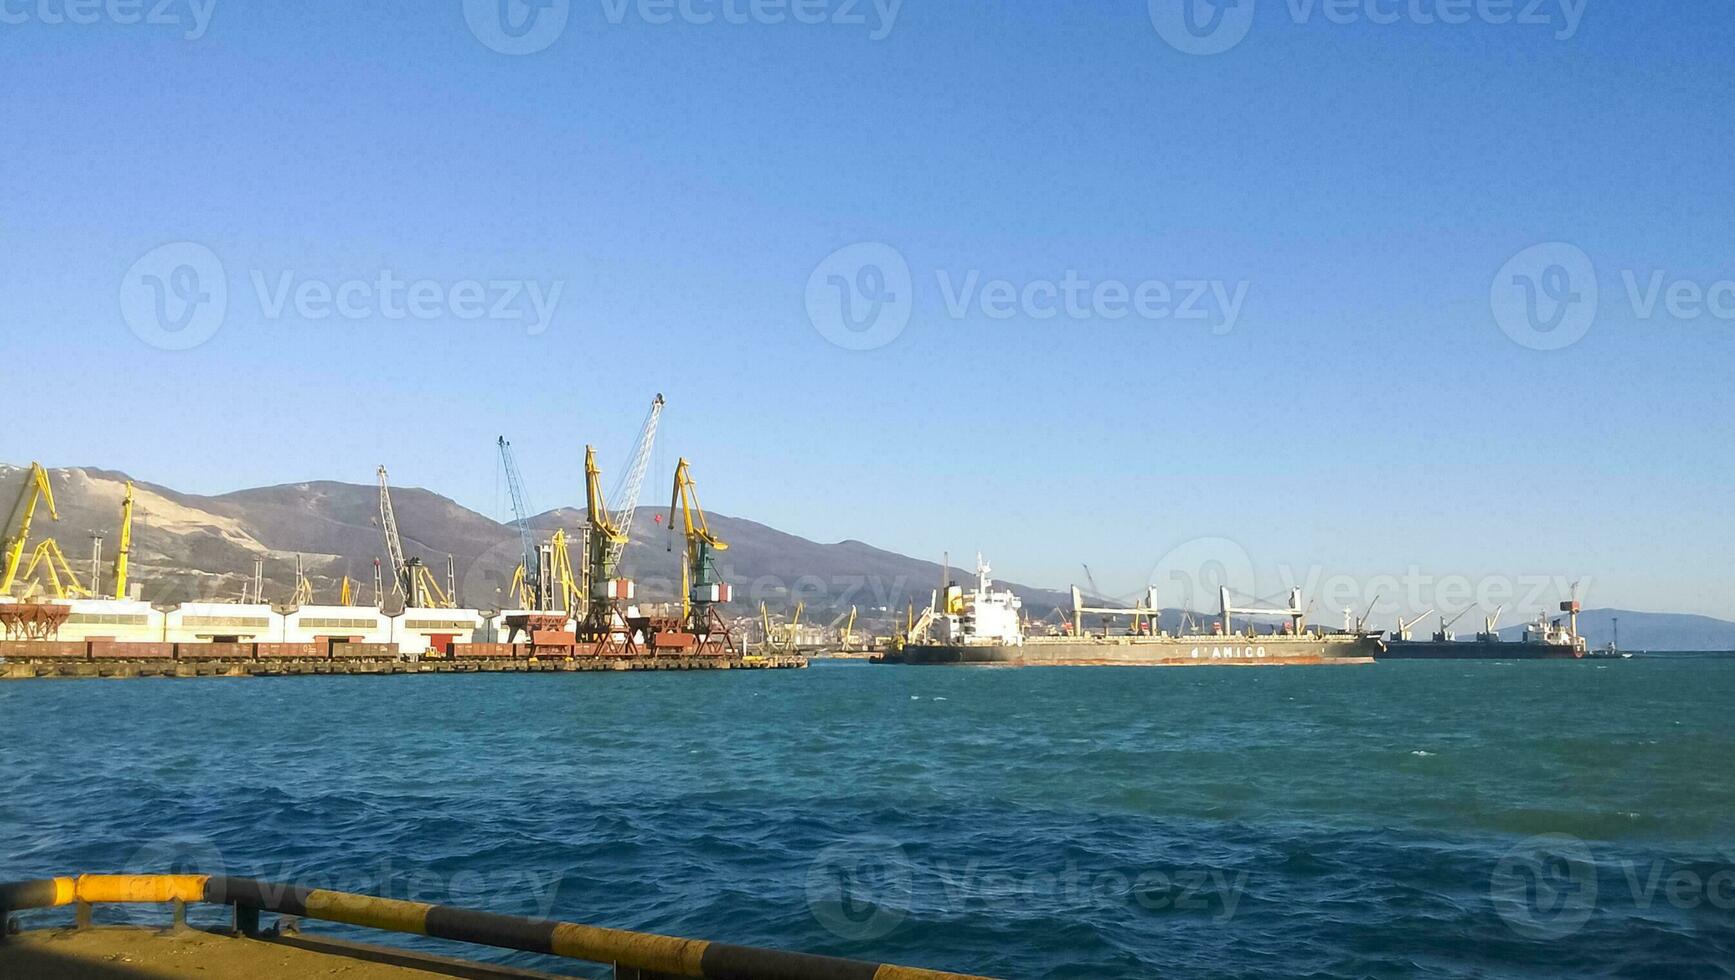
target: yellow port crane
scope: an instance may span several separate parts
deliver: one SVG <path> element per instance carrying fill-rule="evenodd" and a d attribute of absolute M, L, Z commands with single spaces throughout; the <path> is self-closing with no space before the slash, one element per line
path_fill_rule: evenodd
<path fill-rule="evenodd" d="M 804 602 L 798 600 L 790 622 L 784 630 L 774 630 L 766 604 L 762 600 L 761 605 L 762 628 L 764 632 L 766 648 L 769 652 L 790 653 L 796 649 L 800 618 L 804 611 Z"/>
<path fill-rule="evenodd" d="M 557 529 L 552 536 L 550 546 L 552 554 L 553 573 L 552 577 L 561 600 L 560 608 L 576 615 L 581 601 L 578 587 L 572 566 L 568 540 L 564 529 Z"/>
<path fill-rule="evenodd" d="M 4 544 L 4 566 L 0 573 L 0 595 L 9 595 L 17 578 L 36 509 L 40 503 L 46 503 L 51 520 L 59 520 L 48 475 L 40 463 L 34 461 L 4 530 L 10 533 Z"/>
<path fill-rule="evenodd" d="M 620 564 L 631 533 L 640 492 L 647 470 L 664 403 L 663 395 L 657 393 L 641 427 L 633 454 L 608 500 L 601 490 L 601 476 L 594 447 L 587 445 L 585 460 L 587 531 L 585 539 L 583 577 L 579 590 L 584 608 L 579 633 L 582 640 L 593 645 L 597 655 L 616 656 L 634 653 L 638 631 L 628 627 L 629 603 L 635 599 L 636 584 L 620 574 Z"/>
<path fill-rule="evenodd" d="M 311 583 L 304 573 L 302 556 L 297 553 L 296 560 L 295 573 L 296 583 L 289 601 L 291 605 L 300 606 L 312 603 L 313 591 Z"/>
<path fill-rule="evenodd" d="M 75 572 L 53 538 L 47 538 L 38 544 L 22 577 L 27 584 L 23 597 L 30 598 L 46 581 L 50 595 L 57 599 L 65 599 L 71 597 L 89 597 L 92 593 L 80 583 Z M 43 578 L 37 581 L 39 567 Z"/>
<path fill-rule="evenodd" d="M 115 585 L 114 598 L 121 601 L 127 598 L 129 562 L 132 537 L 132 528 L 135 500 L 133 483 L 129 480 L 126 484 L 126 488 L 122 503 L 119 537 L 119 545 L 114 565 Z M 98 583 L 92 583 L 93 589 Z"/>
<path fill-rule="evenodd" d="M 700 654 L 733 654 L 735 650 L 732 637 L 716 606 L 732 600 L 731 587 L 722 581 L 716 567 L 716 553 L 727 550 L 728 545 L 709 530 L 707 518 L 700 504 L 688 461 L 681 457 L 676 467 L 667 524 L 670 534 L 675 530 L 675 513 L 678 506 L 681 514 L 684 543 L 681 601 L 683 627 L 697 638 Z"/>
<path fill-rule="evenodd" d="M 352 606 L 354 602 L 354 592 L 351 578 L 346 574 L 342 579 L 341 583 L 339 601 L 340 605 L 346 607 Z"/>

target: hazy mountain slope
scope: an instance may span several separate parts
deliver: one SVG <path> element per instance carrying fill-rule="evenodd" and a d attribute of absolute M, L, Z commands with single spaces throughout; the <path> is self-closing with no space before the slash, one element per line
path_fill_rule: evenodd
<path fill-rule="evenodd" d="M 376 485 L 313 481 L 201 497 L 146 483 L 136 483 L 132 579 L 151 601 L 238 597 L 258 558 L 263 559 L 267 598 L 283 602 L 294 589 L 294 564 L 299 554 L 318 601 L 335 602 L 341 577 L 347 574 L 370 596 L 375 558 L 383 552 Z M 827 544 L 806 539 L 751 520 L 712 513 L 711 529 L 731 545 L 720 557 L 724 577 L 736 587 L 736 615 L 751 614 L 763 600 L 776 612 L 806 603 L 805 622 L 828 622 L 854 605 L 869 622 L 899 619 L 905 606 L 925 607 L 941 578 L 941 566 L 851 540 Z M 490 608 L 508 602 L 504 594 L 521 555 L 517 531 L 426 489 L 399 486 L 392 491 L 394 509 L 408 555 L 421 557 L 443 583 L 447 558 L 451 556 L 461 598 L 467 604 Z M 60 521 L 39 510 L 32 539 L 53 535 L 83 577 L 88 575 L 92 531 L 104 534 L 103 588 L 110 589 L 125 474 L 96 468 L 50 470 Z M 1581 627 L 1595 646 L 1607 643 L 1618 615 L 1623 648 L 1657 650 L 1735 650 L 1735 624 L 1702 616 L 1593 609 L 1581 615 Z M 665 524 L 665 508 L 641 507 L 622 563 L 648 599 L 670 599 L 678 592 L 681 545 Z M 568 530 L 574 567 L 582 563 L 578 535 L 585 518 L 583 509 L 560 508 L 531 519 L 541 538 L 559 526 Z M 1070 603 L 1065 593 L 1013 585 L 1033 622 Z M 8 513 L 29 470 L 0 464 L 0 507 Z M 973 576 L 972 556 L 957 556 L 950 577 L 968 584 Z M 1167 610 L 1162 625 L 1172 629 L 1181 621 L 1178 611 Z M 1501 631 L 1510 640 L 1522 631 L 1521 623 Z M 1091 616 L 1086 628 L 1098 628 L 1099 618 Z"/>
<path fill-rule="evenodd" d="M 345 573 L 371 591 L 374 559 L 383 552 L 376 486 L 315 480 L 204 497 L 144 483 L 136 484 L 132 578 L 152 602 L 236 596 L 252 574 L 254 559 L 263 558 L 267 598 L 286 599 L 294 587 L 294 565 L 298 554 L 319 601 L 333 601 Z M 876 607 L 925 606 L 940 577 L 940 566 L 851 541 L 824 545 L 751 521 L 713 513 L 711 529 L 731 545 L 720 558 L 726 579 L 736 586 L 739 611 L 746 612 L 763 599 L 776 611 L 805 601 L 808 621 L 827 620 L 854 604 L 865 614 Z M 500 603 L 521 554 L 516 530 L 422 488 L 393 487 L 393 508 L 407 554 L 422 557 L 443 583 L 448 555 L 464 602 L 486 607 Z M 51 522 L 45 508 L 39 512 L 33 538 L 53 535 L 83 575 L 87 574 L 91 530 L 105 534 L 104 579 L 108 587 L 126 475 L 96 468 L 69 468 L 49 472 L 61 519 Z M 622 563 L 648 599 L 672 598 L 678 590 L 681 544 L 668 530 L 664 508 L 640 507 Z M 542 533 L 565 527 L 575 565 L 581 562 L 579 530 L 586 519 L 583 509 L 563 508 L 541 514 L 530 523 Z M 14 500 L 28 470 L 16 466 L 0 468 L 0 503 Z M 1066 601 L 1063 594 L 1013 586 L 1041 611 Z"/>

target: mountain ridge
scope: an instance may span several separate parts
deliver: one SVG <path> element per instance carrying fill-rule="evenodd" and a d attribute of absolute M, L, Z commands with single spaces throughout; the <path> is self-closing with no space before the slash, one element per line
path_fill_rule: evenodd
<path fill-rule="evenodd" d="M 294 566 L 299 555 L 318 602 L 334 602 L 343 576 L 352 577 L 363 596 L 371 595 L 374 561 L 382 551 L 377 486 L 316 479 L 201 496 L 137 479 L 131 580 L 143 586 L 142 597 L 157 602 L 238 597 L 258 558 L 264 560 L 265 596 L 283 602 L 294 591 Z M 895 553 L 852 537 L 829 544 L 794 535 L 749 518 L 709 512 L 710 528 L 732 546 L 718 556 L 722 576 L 736 588 L 735 614 L 754 615 L 760 602 L 787 616 L 798 602 L 805 606 L 804 622 L 824 624 L 857 607 L 864 623 L 886 627 L 901 620 L 907 607 L 925 608 L 941 577 L 941 564 Z M 392 487 L 393 508 L 408 555 L 421 558 L 443 583 L 448 554 L 463 602 L 483 608 L 500 607 L 520 557 L 518 531 L 423 487 Z M 90 530 L 104 533 L 103 574 L 109 586 L 126 473 L 98 467 L 64 467 L 49 470 L 61 518 L 57 523 L 39 510 L 32 537 L 54 536 L 81 577 L 89 577 Z M 1735 623 L 1700 615 L 1595 608 L 1580 614 L 1580 629 L 1596 647 L 1609 643 L 1618 616 L 1623 649 L 1735 651 Z M 679 544 L 665 522 L 665 508 L 639 507 L 622 565 L 650 601 L 673 599 L 679 587 Z M 1031 622 L 1054 621 L 1053 610 L 1070 608 L 1068 592 L 1000 582 L 1022 598 Z M 556 506 L 529 519 L 537 532 L 567 528 L 575 564 L 584 508 Z M 29 469 L 0 463 L 0 505 L 9 510 Z M 1164 609 L 1163 624 L 1173 629 L 1181 610 Z M 1522 632 L 1522 624 L 1500 630 L 1510 640 Z M 969 569 L 953 568 L 953 580 L 968 579 Z M 1097 617 L 1086 616 L 1086 628 L 1096 629 Z"/>

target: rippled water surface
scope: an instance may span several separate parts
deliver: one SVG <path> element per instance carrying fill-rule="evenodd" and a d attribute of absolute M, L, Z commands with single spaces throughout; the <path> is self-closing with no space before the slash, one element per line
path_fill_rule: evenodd
<path fill-rule="evenodd" d="M 1013 977 L 1547 975 L 1599 972 L 1729 976 L 1735 955 L 1735 661 L 1643 659 L 1608 663 L 1389 663 L 1370 667 L 978 670 L 819 664 L 805 672 L 28 682 L 0 687 L 0 879 L 83 871 L 189 868 L 669 933 Z M 486 955 L 547 968 L 532 956 Z"/>

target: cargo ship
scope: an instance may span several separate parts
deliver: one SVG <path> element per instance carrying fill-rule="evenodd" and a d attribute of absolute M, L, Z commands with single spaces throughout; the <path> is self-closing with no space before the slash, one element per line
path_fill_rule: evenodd
<path fill-rule="evenodd" d="M 1488 618 L 1484 630 L 1478 633 L 1473 641 L 1459 641 L 1444 620 L 1430 640 L 1411 640 L 1408 625 L 1400 621 L 1399 628 L 1385 642 L 1378 659 L 1521 660 L 1564 660 L 1583 659 L 1590 655 L 1588 641 L 1578 631 L 1577 618 L 1581 610 L 1580 603 L 1576 599 L 1560 603 L 1560 611 L 1567 614 L 1566 619 L 1549 619 L 1546 613 L 1539 613 L 1535 621 L 1527 625 L 1521 638 L 1513 643 L 1503 640 L 1495 629 L 1500 610 Z"/>
<path fill-rule="evenodd" d="M 1360 632 L 1332 632 L 1307 628 L 1298 590 L 1292 590 L 1288 609 L 1234 609 L 1226 589 L 1222 590 L 1222 612 L 1212 631 L 1171 634 L 1161 631 L 1154 589 L 1147 590 L 1145 603 L 1129 608 L 1087 607 L 1078 588 L 1072 588 L 1074 616 L 1062 635 L 1029 635 L 1021 622 L 1021 600 L 1011 591 L 994 589 L 989 566 L 978 556 L 976 586 L 969 592 L 951 583 L 909 631 L 901 646 L 877 658 L 879 663 L 917 665 L 1099 665 L 1148 666 L 1372 664 L 1382 645 L 1376 635 Z M 1086 634 L 1082 628 L 1086 613 L 1131 620 L 1126 633 Z M 1250 616 L 1283 616 L 1289 621 L 1265 633 L 1252 624 L 1238 631 L 1233 620 L 1237 613 Z"/>

